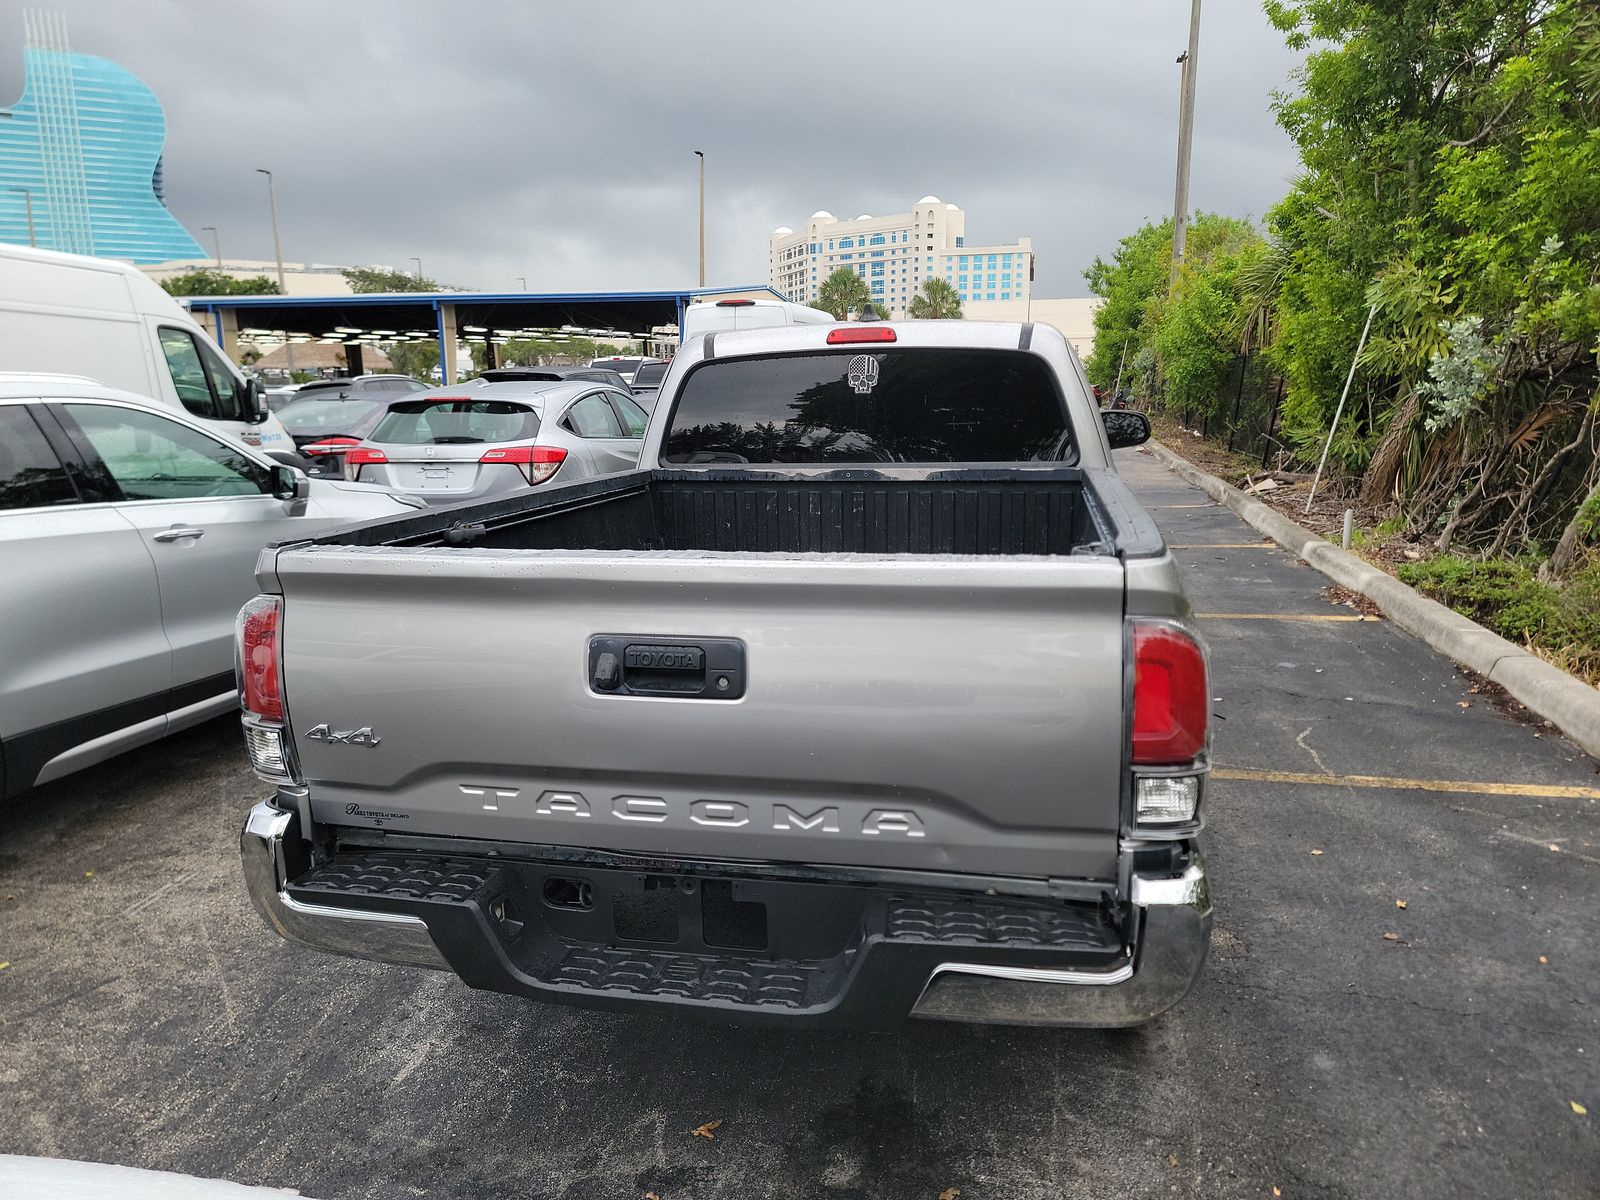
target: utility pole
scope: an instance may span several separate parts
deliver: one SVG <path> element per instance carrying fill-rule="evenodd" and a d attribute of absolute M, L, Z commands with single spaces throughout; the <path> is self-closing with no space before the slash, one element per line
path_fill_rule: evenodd
<path fill-rule="evenodd" d="M 267 177 L 269 188 L 269 200 L 278 282 L 281 295 L 287 297 L 287 290 L 281 250 L 281 244 L 275 198 L 275 186 L 272 171 L 258 168 L 256 171 Z M 291 377 L 293 372 L 293 358 L 292 343 L 285 331 L 286 368 Z"/>
<path fill-rule="evenodd" d="M 202 227 L 203 232 L 209 231 L 213 234 L 214 252 L 215 260 L 217 268 L 221 270 L 223 266 L 223 261 L 220 249 L 220 236 L 217 227 L 210 226 Z"/>
<path fill-rule="evenodd" d="M 1201 8 L 1201 0 L 1192 0 L 1188 48 L 1177 60 L 1182 68 L 1177 163 L 1174 209 L 1173 256 L 1169 288 L 1175 286 L 1185 252 L 1189 205 L 1188 199 L 1193 131 L 1194 104 Z"/>
<path fill-rule="evenodd" d="M 696 149 L 694 153 L 699 160 L 699 286 L 703 289 L 706 285 L 705 256 L 705 154 L 701 151 Z"/>
<path fill-rule="evenodd" d="M 14 186 L 9 189 L 24 194 L 30 247 L 37 248 L 37 244 L 30 188 Z"/>

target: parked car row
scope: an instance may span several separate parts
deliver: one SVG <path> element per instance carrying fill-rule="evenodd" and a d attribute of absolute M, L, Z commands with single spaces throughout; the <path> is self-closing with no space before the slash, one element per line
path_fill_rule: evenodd
<path fill-rule="evenodd" d="M 433 390 L 402 374 L 311 381 L 292 390 L 274 412 L 259 381 L 245 378 L 182 307 L 136 268 L 105 260 L 12 246 L 0 246 L 0 482 L 0 800 L 226 711 L 237 703 L 232 647 L 235 617 L 255 588 L 255 560 L 267 544 L 305 539 L 329 528 L 441 504 L 630 469 L 637 463 L 646 417 L 622 377 L 607 367 L 506 369 L 497 378 Z"/>

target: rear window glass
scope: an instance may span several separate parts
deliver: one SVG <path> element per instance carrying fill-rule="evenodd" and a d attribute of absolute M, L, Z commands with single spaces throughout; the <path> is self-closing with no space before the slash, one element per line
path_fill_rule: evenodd
<path fill-rule="evenodd" d="M 0 406 L 0 510 L 40 507 L 76 502 L 77 496 L 65 470 L 29 412 L 21 406 Z"/>
<path fill-rule="evenodd" d="M 477 400 L 440 400 L 436 401 L 405 401 L 394 404 L 370 436 L 370 441 L 382 444 L 438 444 L 523 441 L 535 438 L 539 428 L 539 418 L 535 411 L 525 406 L 503 401 Z"/>
<path fill-rule="evenodd" d="M 667 363 L 645 363 L 639 367 L 633 382 L 635 386 L 658 386 L 666 373 Z"/>
<path fill-rule="evenodd" d="M 671 463 L 1007 463 L 1066 460 L 1073 453 L 1064 408 L 1049 367 L 1037 356 L 1013 351 L 907 349 L 853 353 L 831 352 L 707 362 L 693 371 L 684 383 L 663 442 L 662 460 Z"/>
<path fill-rule="evenodd" d="M 290 433 L 319 433 L 325 430 L 336 430 L 355 427 L 383 406 L 381 402 L 331 398 L 295 399 L 278 410 L 279 419 Z"/>

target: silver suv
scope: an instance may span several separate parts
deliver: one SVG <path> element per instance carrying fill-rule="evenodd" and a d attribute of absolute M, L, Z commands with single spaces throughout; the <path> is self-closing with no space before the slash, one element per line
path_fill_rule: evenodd
<path fill-rule="evenodd" d="M 312 479 L 137 396 L 71 377 L 0 374 L 0 799 L 230 710 L 236 703 L 232 650 L 235 614 L 256 589 L 253 569 L 261 548 L 276 541 L 314 536 L 337 525 L 404 512 L 417 504 L 386 489 Z"/>
<path fill-rule="evenodd" d="M 591 382 L 525 382 L 446 387 L 395 402 L 362 444 L 345 452 L 345 472 L 349 479 L 386 484 L 434 505 L 519 493 L 551 481 L 564 482 L 633 469 L 637 465 L 648 416 L 624 391 Z"/>

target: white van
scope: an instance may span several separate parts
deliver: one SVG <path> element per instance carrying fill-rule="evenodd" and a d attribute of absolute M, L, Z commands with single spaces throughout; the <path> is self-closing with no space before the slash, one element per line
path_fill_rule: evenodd
<path fill-rule="evenodd" d="M 224 436 L 295 465 L 303 465 L 285 428 L 268 410 L 260 384 L 244 378 L 177 301 L 135 267 L 110 260 L 0 244 L 0 371 L 66 374 L 83 377 L 150 399 L 153 407 L 167 408 L 203 422 Z"/>
<path fill-rule="evenodd" d="M 691 305 L 684 310 L 679 344 L 686 344 L 690 338 L 714 332 L 792 325 L 836 324 L 835 318 L 826 311 L 785 301 L 765 299 L 735 298 Z"/>

